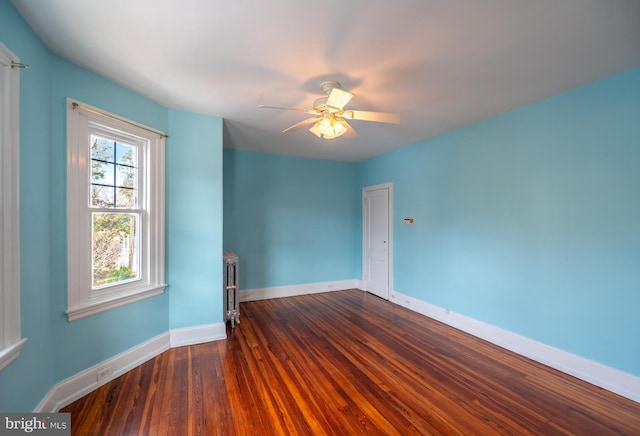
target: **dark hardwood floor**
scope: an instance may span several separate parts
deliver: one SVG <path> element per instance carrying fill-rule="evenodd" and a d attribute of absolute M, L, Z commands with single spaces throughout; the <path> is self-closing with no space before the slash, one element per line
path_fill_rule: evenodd
<path fill-rule="evenodd" d="M 241 304 L 241 323 L 228 332 L 228 340 L 171 349 L 61 410 L 72 414 L 72 433 L 78 435 L 215 435 L 354 435 L 361 434 L 556 435 L 640 435 L 640 408 L 639 404 L 549 368 L 357 289 L 321 294 L 252 302 Z"/>

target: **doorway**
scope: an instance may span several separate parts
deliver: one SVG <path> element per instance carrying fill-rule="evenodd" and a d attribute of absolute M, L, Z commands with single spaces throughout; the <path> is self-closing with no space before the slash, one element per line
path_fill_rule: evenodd
<path fill-rule="evenodd" d="M 392 280 L 391 268 L 392 258 L 392 201 L 393 187 L 391 183 L 387 183 L 363 188 L 363 276 L 364 290 L 387 300 L 389 299 Z"/>

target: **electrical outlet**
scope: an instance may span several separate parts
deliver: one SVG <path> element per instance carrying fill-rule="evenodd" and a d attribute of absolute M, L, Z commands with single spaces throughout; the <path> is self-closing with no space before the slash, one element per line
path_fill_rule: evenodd
<path fill-rule="evenodd" d="M 97 380 L 98 382 L 107 377 L 113 374 L 112 366 L 111 368 L 110 366 L 97 371 Z"/>

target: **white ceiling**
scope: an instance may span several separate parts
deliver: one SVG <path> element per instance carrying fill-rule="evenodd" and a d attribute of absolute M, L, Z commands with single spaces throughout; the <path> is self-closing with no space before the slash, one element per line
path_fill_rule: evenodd
<path fill-rule="evenodd" d="M 224 117 L 225 147 L 344 161 L 359 161 L 581 85 L 640 64 L 640 0 L 322 0 L 223 0 L 12 0 L 16 7 L 43 41 L 56 54 L 170 107 Z M 309 108 L 321 94 L 319 84 L 326 79 L 336 80 L 355 96 L 346 108 L 402 113 L 401 125 L 350 121 L 360 135 L 355 139 L 319 140 L 305 129 L 285 134 L 280 131 L 307 117 L 304 113 L 256 108 L 260 104 Z"/>

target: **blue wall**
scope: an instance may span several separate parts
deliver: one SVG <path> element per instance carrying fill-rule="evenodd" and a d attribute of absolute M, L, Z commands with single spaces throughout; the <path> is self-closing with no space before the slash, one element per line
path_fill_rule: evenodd
<path fill-rule="evenodd" d="M 221 265 L 221 161 L 222 139 L 221 119 L 177 111 L 173 111 L 51 54 L 7 0 L 0 0 L 0 40 L 31 68 L 21 72 L 20 121 L 21 316 L 23 337 L 28 338 L 18 359 L 0 371 L 0 411 L 32 411 L 55 384 L 87 368 L 169 330 L 171 320 L 178 326 L 190 326 L 221 321 L 221 286 L 216 289 L 207 288 L 208 299 L 198 289 L 185 293 L 183 287 L 211 281 L 221 283 L 221 269 L 192 271 L 191 281 L 176 279 L 171 304 L 189 309 L 194 316 L 184 321 L 170 312 L 170 288 L 162 295 L 114 309 L 69 323 L 65 314 L 66 306 L 66 96 L 169 133 L 167 160 L 176 158 L 176 164 L 168 163 L 167 192 L 182 194 L 183 181 L 191 176 L 191 168 L 186 167 L 176 150 L 188 150 L 196 163 L 208 163 L 211 172 L 205 177 L 211 203 L 207 210 L 212 212 L 211 226 L 201 226 L 201 242 L 191 241 L 189 248 L 198 253 L 216 246 L 214 265 Z M 177 241 L 184 226 L 199 225 L 203 206 L 193 203 L 189 205 L 179 204 L 180 210 L 175 214 L 167 204 L 167 217 L 193 216 L 193 221 L 178 219 L 173 222 L 174 227 L 167 226 L 167 241 Z M 167 280 L 182 265 L 176 261 L 176 269 L 167 264 Z M 194 307 L 213 315 L 201 317 Z"/>
<path fill-rule="evenodd" d="M 363 186 L 384 182 L 394 182 L 394 290 L 636 375 L 640 375 L 640 213 L 640 67 L 594 83 L 366 161 L 360 167 Z M 403 217 L 415 217 L 415 226 L 402 225 Z"/>
<path fill-rule="evenodd" d="M 167 255 L 170 304 L 170 328 L 178 328 L 222 322 L 222 143 L 222 119 L 207 116 L 172 110 L 168 113 L 172 132 L 167 145 Z"/>
<path fill-rule="evenodd" d="M 51 273 L 50 257 L 51 245 L 51 229 L 48 224 L 51 201 L 48 194 L 50 179 L 50 143 L 49 88 L 50 64 L 48 50 L 34 34 L 8 1 L 4 0 L 0 2 L 0 39 L 21 61 L 29 64 L 32 68 L 21 71 L 20 112 L 20 204 L 22 211 L 20 218 L 21 279 L 21 304 L 22 336 L 29 338 L 17 359 L 0 372 L 0 411 L 31 411 L 55 382 L 55 348 L 50 330 L 52 297 L 50 281 Z M 52 362 L 46 366 L 42 362 Z"/>
<path fill-rule="evenodd" d="M 360 194 L 355 164 L 224 149 L 224 248 L 240 255 L 240 289 L 249 289 L 351 279 L 359 279 L 361 275 Z"/>

